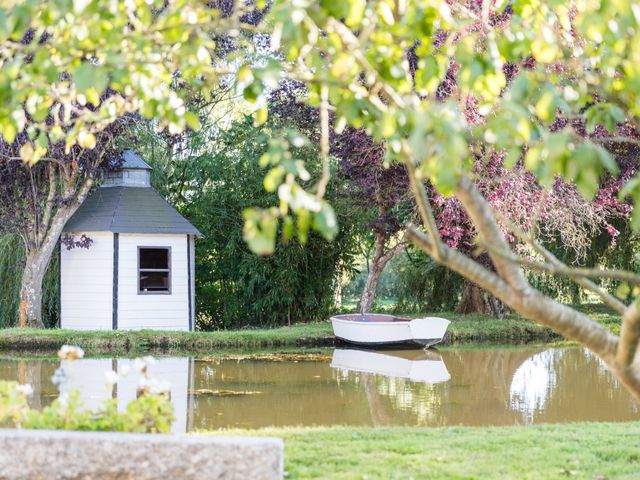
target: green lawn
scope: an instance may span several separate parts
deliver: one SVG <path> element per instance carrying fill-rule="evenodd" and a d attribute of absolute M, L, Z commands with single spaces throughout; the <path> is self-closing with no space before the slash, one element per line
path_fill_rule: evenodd
<path fill-rule="evenodd" d="M 640 479 L 640 422 L 627 423 L 595 423 L 514 427 L 455 427 L 425 428 L 405 427 L 383 428 L 359 428 L 337 427 L 221 431 L 220 434 L 267 435 L 283 438 L 285 442 L 285 469 L 289 479 L 567 479 Z"/>
<path fill-rule="evenodd" d="M 148 331 L 76 331 L 55 329 L 43 330 L 15 328 L 0 330 L 0 350 L 39 351 L 54 351 L 64 344 L 79 345 L 89 353 L 111 353 L 140 352 L 157 349 L 198 353 L 205 353 L 222 349 L 251 349 L 281 347 L 308 347 L 331 346 L 334 342 L 330 322 L 300 323 L 287 327 L 188 333 L 184 332 Z M 451 320 L 445 344 L 457 344 L 474 342 L 495 343 L 546 342 L 561 339 L 555 333 L 541 326 L 513 315 L 500 319 L 479 315 L 462 315 L 451 312 L 433 313 Z M 619 318 L 600 306 L 588 306 L 583 308 L 598 321 L 617 333 L 619 329 Z M 407 314 L 413 318 L 428 314 Z"/>

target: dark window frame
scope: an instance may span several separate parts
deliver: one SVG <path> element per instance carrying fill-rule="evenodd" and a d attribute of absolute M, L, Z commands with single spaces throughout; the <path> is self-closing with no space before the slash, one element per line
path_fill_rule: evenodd
<path fill-rule="evenodd" d="M 159 246 L 146 245 L 137 247 L 137 287 L 138 295 L 172 295 L 172 255 L 171 246 Z M 160 249 L 168 251 L 167 252 L 168 269 L 141 268 L 140 263 L 141 257 L 140 253 L 142 249 Z M 168 272 L 168 290 L 159 290 L 145 291 L 141 289 L 140 282 L 141 278 L 140 276 L 142 272 Z"/>

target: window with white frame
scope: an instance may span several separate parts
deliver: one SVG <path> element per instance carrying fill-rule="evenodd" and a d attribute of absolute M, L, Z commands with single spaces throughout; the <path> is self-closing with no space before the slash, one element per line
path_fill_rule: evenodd
<path fill-rule="evenodd" d="M 141 294 L 171 294 L 171 251 L 170 247 L 138 247 L 138 292 Z"/>

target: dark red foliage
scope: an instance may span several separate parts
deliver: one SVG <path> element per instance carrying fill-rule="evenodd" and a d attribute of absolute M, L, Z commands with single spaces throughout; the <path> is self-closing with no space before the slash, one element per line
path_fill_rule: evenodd
<path fill-rule="evenodd" d="M 362 130 L 348 128 L 345 132 L 337 136 L 332 144 L 331 153 L 339 159 L 338 175 L 347 182 L 349 199 L 361 207 L 377 209 L 377 215 L 370 223 L 370 227 L 375 231 L 392 234 L 400 230 L 404 222 L 410 219 L 413 203 L 411 199 L 407 173 L 405 167 L 399 164 L 384 166 L 384 145 L 376 142 Z"/>
<path fill-rule="evenodd" d="M 89 249 L 93 242 L 91 238 L 83 234 L 76 240 L 74 236 L 66 234 L 61 237 L 61 243 L 65 246 L 67 250 L 71 250 L 77 248 Z"/>

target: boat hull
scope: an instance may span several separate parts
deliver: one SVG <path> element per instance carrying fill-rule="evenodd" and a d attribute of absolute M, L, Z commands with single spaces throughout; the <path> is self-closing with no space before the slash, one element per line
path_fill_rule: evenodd
<path fill-rule="evenodd" d="M 368 346 L 391 346 L 412 344 L 427 347 L 441 342 L 446 332 L 449 322 L 448 320 L 436 317 L 432 317 L 412 320 L 408 319 L 398 319 L 390 315 L 338 315 L 331 318 L 334 334 L 340 340 L 357 345 Z"/>
<path fill-rule="evenodd" d="M 345 343 L 361 346 L 384 347 L 394 348 L 395 347 L 414 347 L 417 345 L 426 348 L 441 342 L 443 339 L 413 339 L 393 341 L 383 341 L 379 342 L 363 341 L 357 341 L 335 335 L 334 336 L 339 340 Z"/>

